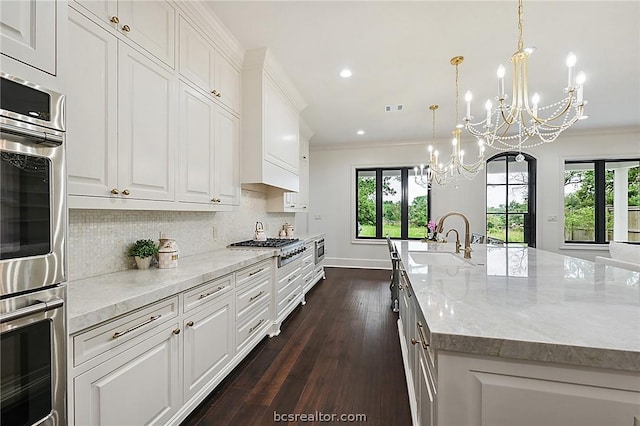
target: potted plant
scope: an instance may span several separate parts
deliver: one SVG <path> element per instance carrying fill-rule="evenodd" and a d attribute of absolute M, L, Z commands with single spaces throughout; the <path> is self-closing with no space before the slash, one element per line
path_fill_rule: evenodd
<path fill-rule="evenodd" d="M 147 269 L 149 268 L 152 257 L 158 253 L 158 248 L 155 244 L 153 240 L 148 239 L 144 240 L 138 240 L 128 248 L 128 255 L 135 258 L 136 264 L 138 269 Z"/>

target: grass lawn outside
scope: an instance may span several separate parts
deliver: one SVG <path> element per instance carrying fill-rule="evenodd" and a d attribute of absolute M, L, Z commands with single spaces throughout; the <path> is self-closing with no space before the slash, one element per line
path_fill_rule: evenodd
<path fill-rule="evenodd" d="M 401 234 L 401 229 L 400 224 L 383 224 L 383 235 L 385 238 L 388 233 L 391 238 L 400 238 Z M 409 231 L 409 238 L 424 238 L 426 231 L 426 227 L 420 227 L 410 226 Z M 375 225 L 369 225 L 363 224 L 359 236 L 362 237 L 375 237 L 376 233 L 376 229 Z"/>

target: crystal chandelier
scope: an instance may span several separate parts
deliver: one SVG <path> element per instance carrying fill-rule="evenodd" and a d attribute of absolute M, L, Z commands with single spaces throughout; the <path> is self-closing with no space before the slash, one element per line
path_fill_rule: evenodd
<path fill-rule="evenodd" d="M 451 58 L 450 63 L 455 66 L 456 71 L 455 78 L 455 120 L 456 124 L 455 128 L 452 132 L 453 136 L 452 143 L 452 152 L 449 159 L 446 163 L 439 162 L 439 154 L 437 150 L 434 151 L 432 144 L 428 146 L 429 157 L 429 161 L 427 165 L 422 164 L 419 169 L 414 166 L 415 182 L 424 187 L 434 182 L 440 185 L 445 185 L 452 181 L 456 181 L 461 176 L 467 179 L 472 179 L 483 169 L 484 161 L 484 140 L 478 139 L 478 156 L 476 161 L 472 163 L 464 163 L 465 151 L 461 148 L 462 142 L 461 138 L 463 125 L 459 123 L 459 87 L 458 83 L 459 71 L 458 66 L 465 60 L 461 55 Z M 429 107 L 433 114 L 433 141 L 435 144 L 435 112 L 438 108 L 437 104 Z"/>
<path fill-rule="evenodd" d="M 504 88 L 505 67 L 500 65 L 497 72 L 498 80 L 497 106 L 494 110 L 490 99 L 485 103 L 486 119 L 473 123 L 471 113 L 472 94 L 468 91 L 465 96 L 466 105 L 465 128 L 477 138 L 484 138 L 489 146 L 500 151 L 518 150 L 552 142 L 565 130 L 579 120 L 588 117 L 583 113 L 586 102 L 583 97 L 583 86 L 586 78 L 584 73 L 580 72 L 574 77 L 576 57 L 573 53 L 569 53 L 566 60 L 568 71 L 568 80 L 564 98 L 552 104 L 545 106 L 539 106 L 540 96 L 535 92 L 529 100 L 528 73 L 528 58 L 535 51 L 535 47 L 524 48 L 522 20 L 523 11 L 522 0 L 519 0 L 518 13 L 518 28 L 519 32 L 518 49 L 512 56 L 513 72 L 512 96 L 510 105 L 506 103 L 507 95 Z M 538 137 L 529 140 L 533 135 Z"/>

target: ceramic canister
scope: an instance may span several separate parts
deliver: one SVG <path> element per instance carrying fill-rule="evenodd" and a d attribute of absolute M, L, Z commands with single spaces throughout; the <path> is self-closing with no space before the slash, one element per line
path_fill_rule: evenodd
<path fill-rule="evenodd" d="M 160 269 L 173 268 L 177 268 L 179 253 L 179 249 L 175 240 L 166 238 L 160 239 L 158 258 L 158 266 Z"/>

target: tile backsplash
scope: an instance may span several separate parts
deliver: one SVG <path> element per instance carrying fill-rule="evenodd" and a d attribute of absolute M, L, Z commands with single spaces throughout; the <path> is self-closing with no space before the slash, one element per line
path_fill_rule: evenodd
<path fill-rule="evenodd" d="M 160 232 L 176 240 L 182 257 L 226 247 L 230 243 L 252 238 L 256 221 L 263 222 L 267 236 L 275 237 L 285 222 L 295 225 L 295 213 L 266 213 L 266 197 L 264 193 L 242 190 L 240 210 L 235 212 L 185 212 L 163 211 L 83 210 L 69 210 L 68 250 L 69 260 L 69 280 L 74 280 L 124 270 L 133 267 L 133 260 L 126 256 L 127 246 L 139 239 L 151 239 L 157 242 Z"/>

